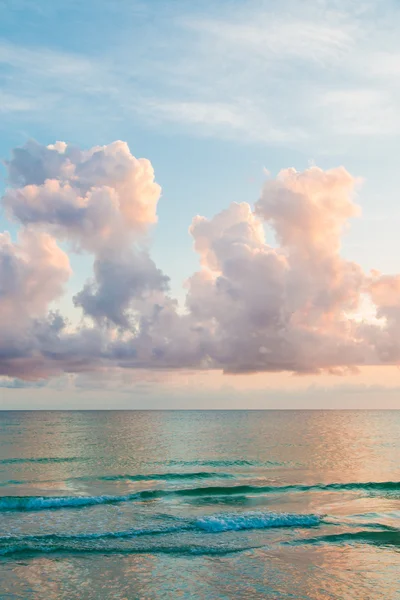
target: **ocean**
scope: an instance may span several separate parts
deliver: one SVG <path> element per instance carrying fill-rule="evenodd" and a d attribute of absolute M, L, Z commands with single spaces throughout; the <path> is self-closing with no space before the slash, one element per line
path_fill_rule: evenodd
<path fill-rule="evenodd" d="M 400 411 L 100 411 L 0 412 L 0 599 L 154 599 L 158 598 L 363 600 L 400 599 Z"/>

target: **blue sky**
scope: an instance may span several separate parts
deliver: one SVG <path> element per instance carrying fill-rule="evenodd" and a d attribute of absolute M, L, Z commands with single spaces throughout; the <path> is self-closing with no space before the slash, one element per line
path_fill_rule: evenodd
<path fill-rule="evenodd" d="M 178 263 L 171 274 L 177 283 L 194 269 L 187 229 L 194 214 L 212 215 L 232 200 L 254 202 L 258 197 L 265 167 L 273 173 L 287 166 L 303 169 L 311 160 L 323 168 L 344 164 L 352 174 L 365 178 L 359 199 L 364 211 L 363 221 L 353 223 L 351 239 L 345 251 L 365 265 L 393 271 L 398 247 L 397 169 L 400 141 L 400 83 L 400 42 L 396 33 L 400 22 L 400 6 L 392 2 L 347 2 L 251 2 L 166 1 L 136 2 L 132 0 L 80 2 L 2 0 L 0 30 L 1 133 L 0 156 L 8 157 L 12 148 L 32 138 L 47 144 L 58 139 L 88 147 L 120 139 L 128 141 L 133 154 L 150 158 L 163 191 L 154 250 L 160 263 Z M 376 223 L 384 220 L 387 236 L 378 238 Z"/>
<path fill-rule="evenodd" d="M 400 4 L 391 1 L 315 0 L 308 2 L 173 0 L 169 1 L 99 0 L 60 2 L 56 0 L 0 0 L 0 157 L 8 159 L 12 149 L 32 138 L 45 145 L 61 140 L 84 147 L 106 144 L 118 139 L 127 141 L 134 156 L 150 158 L 163 191 L 158 210 L 159 221 L 152 235 L 151 252 L 156 264 L 171 277 L 173 295 L 184 300 L 182 284 L 199 266 L 187 228 L 196 214 L 211 217 L 233 201 L 256 202 L 267 170 L 274 176 L 281 168 L 294 167 L 300 171 L 313 163 L 324 169 L 344 165 L 351 174 L 362 179 L 358 199 L 364 216 L 351 222 L 351 230 L 344 239 L 342 255 L 359 263 L 367 272 L 371 267 L 389 273 L 398 271 L 400 210 L 398 203 L 398 165 L 400 149 Z M 71 295 L 79 290 L 87 277 L 92 259 L 70 256 L 74 274 L 70 284 Z M 16 230 L 3 213 L 0 217 L 0 229 Z M 63 300 L 67 313 L 73 304 Z"/>

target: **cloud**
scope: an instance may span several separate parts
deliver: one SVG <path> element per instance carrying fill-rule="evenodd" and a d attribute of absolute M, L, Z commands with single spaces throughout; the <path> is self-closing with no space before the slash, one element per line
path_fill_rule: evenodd
<path fill-rule="evenodd" d="M 28 229 L 22 230 L 16 243 L 12 242 L 10 235 L 6 233 L 0 234 L 0 375 L 13 375 L 30 376 L 31 371 L 40 373 L 43 361 L 42 348 L 42 328 L 38 326 L 41 320 L 57 323 L 61 320 L 49 313 L 49 305 L 62 294 L 71 273 L 68 257 L 57 245 L 55 240 L 49 234 Z"/>
<path fill-rule="evenodd" d="M 67 281 L 71 273 L 68 257 L 57 245 L 55 240 L 49 234 L 35 231 L 30 229 L 25 229 L 20 233 L 18 243 L 13 243 L 9 234 L 5 233 L 0 234 L 0 322 L 6 325 L 17 326 L 27 318 L 34 316 L 41 316 L 46 313 L 48 304 L 62 294 L 64 285 Z"/>
<path fill-rule="evenodd" d="M 9 186 L 2 198 L 6 211 L 21 227 L 18 241 L 14 243 L 8 234 L 0 235 L 0 375 L 29 381 L 67 373 L 103 373 L 115 369 L 160 372 L 172 370 L 220 370 L 231 373 L 291 371 L 298 374 L 326 372 L 339 373 L 355 370 L 359 365 L 396 364 L 400 358 L 400 276 L 386 276 L 376 272 L 364 273 L 359 265 L 341 257 L 341 238 L 350 218 L 360 215 L 354 199 L 358 181 L 342 167 L 325 171 L 313 165 L 302 173 L 290 168 L 267 180 L 254 207 L 234 203 L 210 219 L 196 215 L 189 230 L 200 259 L 200 269 L 189 278 L 184 312 L 169 294 L 168 277 L 157 267 L 143 243 L 150 227 L 157 221 L 156 210 L 161 191 L 149 160 L 135 158 L 123 141 L 84 151 L 61 142 L 46 147 L 31 141 L 15 151 L 7 163 Z M 82 321 L 74 326 L 52 309 L 52 303 L 59 298 L 71 273 L 67 256 L 55 240 L 61 240 L 71 252 L 88 253 L 94 257 L 94 274 L 74 297 L 75 306 L 82 311 Z M 376 320 L 360 319 L 360 311 L 366 299 L 376 308 Z M 266 244 L 265 229 L 273 230 L 275 245 Z"/>
<path fill-rule="evenodd" d="M 376 308 L 376 316 L 383 322 L 383 326 L 376 330 L 370 326 L 365 326 L 365 335 L 367 339 L 373 339 L 379 359 L 384 363 L 393 364 L 398 364 L 400 361 L 400 275 L 383 275 L 373 270 L 369 284 L 369 291 L 371 299 Z"/>
<path fill-rule="evenodd" d="M 16 378 L 10 378 L 6 377 L 4 378 L 0 377 L 0 388 L 11 389 L 23 389 L 42 388 L 46 386 L 46 381 L 42 380 L 34 382 L 26 381 Z"/>
<path fill-rule="evenodd" d="M 151 224 L 156 222 L 156 209 L 161 190 L 159 185 L 154 182 L 154 172 L 148 159 L 137 159 L 132 156 L 126 143 L 118 141 L 106 146 L 93 148 L 85 152 L 61 142 L 45 147 L 33 141 L 14 151 L 12 159 L 7 164 L 11 188 L 7 190 L 3 200 L 6 210 L 23 224 L 45 225 L 68 238 L 76 238 L 81 248 L 96 249 L 109 242 L 112 246 L 118 237 L 129 232 L 141 233 Z"/>
<path fill-rule="evenodd" d="M 97 320 L 104 318 L 118 325 L 127 326 L 126 310 L 133 296 L 143 298 L 146 292 L 165 289 L 169 279 L 159 271 L 145 251 L 132 247 L 132 243 L 145 235 L 149 227 L 157 221 L 156 209 L 161 190 L 159 185 L 155 182 L 153 169 L 149 160 L 133 158 L 126 143 L 118 141 L 106 146 L 93 148 L 85 152 L 61 142 L 45 147 L 32 141 L 14 151 L 12 159 L 6 163 L 11 186 L 6 192 L 3 199 L 4 206 L 10 217 L 25 226 L 44 228 L 60 239 L 70 242 L 76 249 L 95 254 L 94 277 L 74 299 L 75 304 L 82 307 L 86 313 Z"/>
<path fill-rule="evenodd" d="M 365 278 L 359 266 L 339 257 L 340 233 L 348 218 L 358 212 L 350 197 L 355 181 L 344 168 L 326 172 L 313 167 L 300 174 L 292 169 L 281 172 L 276 179 L 266 183 L 253 213 L 248 204 L 234 204 L 211 220 L 196 218 L 191 228 L 196 247 L 202 258 L 203 269 L 193 276 L 189 284 L 188 303 L 190 312 L 206 330 L 212 332 L 209 349 L 216 364 L 230 372 L 292 370 L 300 373 L 360 364 L 369 359 L 368 348 L 362 348 L 362 340 L 357 338 L 356 324 L 344 314 L 358 308 Z M 280 245 L 274 249 L 265 243 L 260 219 L 272 225 Z"/>
<path fill-rule="evenodd" d="M 84 36 L 83 23 L 90 22 L 97 34 L 90 37 L 90 44 L 81 44 L 79 53 L 65 50 L 68 45 L 45 47 L 42 40 L 33 38 L 30 47 L 4 41 L 0 44 L 1 110 L 22 122 L 44 124 L 50 114 L 59 127 L 84 140 L 90 124 L 107 137 L 116 123 L 139 118 L 141 127 L 173 128 L 190 134 L 296 148 L 312 148 L 315 154 L 349 147 L 349 142 L 364 143 L 364 138 L 394 138 L 400 129 L 398 77 L 400 49 L 398 34 L 400 12 L 395 2 L 388 2 L 384 9 L 375 1 L 361 3 L 340 0 L 303 3 L 281 0 L 278 11 L 272 1 L 249 0 L 245 3 L 205 1 L 194 5 L 178 1 L 172 6 L 148 3 L 133 7 L 130 1 L 119 5 L 114 26 L 105 27 L 104 11 L 112 10 L 105 2 L 97 12 L 87 6 L 87 20 L 78 19 L 75 10 L 66 11 L 69 26 Z M 23 17 L 31 27 L 32 14 L 25 10 Z M 36 7 L 49 15 L 49 6 Z"/>
<path fill-rule="evenodd" d="M 137 303 L 146 301 L 152 293 L 167 290 L 169 278 L 159 270 L 146 252 L 133 252 L 128 250 L 119 256 L 110 257 L 95 261 L 94 268 L 94 279 L 86 284 L 82 291 L 73 298 L 75 306 L 81 307 L 86 315 L 90 316 L 97 322 L 107 319 L 116 325 L 125 328 L 129 328 L 129 318 L 128 311 L 133 308 L 133 299 Z"/>

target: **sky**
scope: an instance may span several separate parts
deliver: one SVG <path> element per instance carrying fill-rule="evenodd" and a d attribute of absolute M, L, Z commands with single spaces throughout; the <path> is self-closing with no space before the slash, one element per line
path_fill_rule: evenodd
<path fill-rule="evenodd" d="M 400 251 L 398 193 L 398 162 L 400 154 L 400 5 L 396 2 L 339 0 L 285 1 L 226 0 L 114 1 L 0 0 L 0 195 L 0 408 L 395 408 L 400 406 Z"/>

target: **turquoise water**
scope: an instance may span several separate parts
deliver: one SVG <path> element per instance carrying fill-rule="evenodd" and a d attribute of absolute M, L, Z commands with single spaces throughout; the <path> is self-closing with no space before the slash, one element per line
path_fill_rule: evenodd
<path fill-rule="evenodd" d="M 400 411 L 182 411 L 162 412 L 111 411 L 107 412 L 0 412 L 0 599 L 75 599 L 231 598 L 358 599 L 400 599 Z"/>

